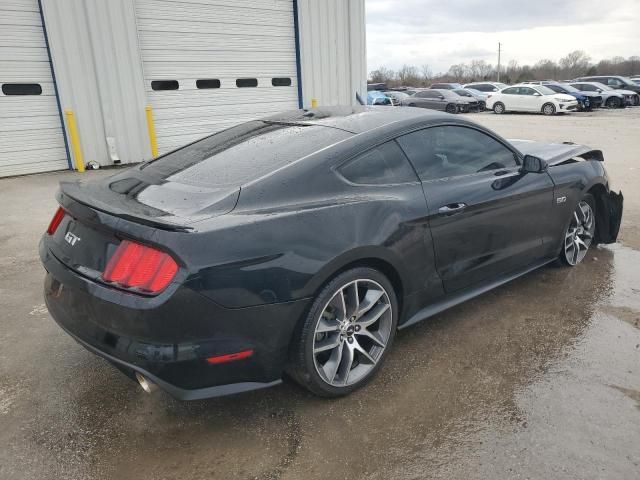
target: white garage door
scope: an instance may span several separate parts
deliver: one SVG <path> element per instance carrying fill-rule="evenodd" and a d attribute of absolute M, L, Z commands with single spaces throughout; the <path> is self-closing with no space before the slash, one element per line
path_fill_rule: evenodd
<path fill-rule="evenodd" d="M 160 154 L 227 127 L 250 119 L 284 110 L 298 108 L 293 2 L 289 0 L 254 0 L 250 1 L 224 0 L 136 0 L 136 13 L 147 95 L 153 109 Z"/>
<path fill-rule="evenodd" d="M 0 177 L 68 168 L 67 157 L 42 25 L 37 0 L 0 0 Z"/>

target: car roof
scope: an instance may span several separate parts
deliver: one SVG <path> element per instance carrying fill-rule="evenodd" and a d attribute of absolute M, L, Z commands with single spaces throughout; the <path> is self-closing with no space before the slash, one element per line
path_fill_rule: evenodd
<path fill-rule="evenodd" d="M 296 124 L 301 125 L 315 125 L 340 129 L 355 134 L 361 133 L 391 124 L 413 120 L 432 119 L 448 119 L 449 115 L 444 113 L 426 109 L 398 108 L 367 106 L 349 106 L 339 107 L 322 107 L 314 109 L 307 109 L 288 111 L 261 119 L 268 122 Z"/>

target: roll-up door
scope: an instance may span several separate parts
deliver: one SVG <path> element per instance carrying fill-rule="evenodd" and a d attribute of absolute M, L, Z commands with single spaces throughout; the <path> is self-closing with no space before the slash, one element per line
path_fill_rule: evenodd
<path fill-rule="evenodd" d="M 159 153 L 165 152 L 232 125 L 261 116 L 298 107 L 294 18 L 292 0 L 256 0 L 249 2 L 222 0 L 136 0 L 136 17 L 147 95 L 154 112 Z"/>
<path fill-rule="evenodd" d="M 37 0 L 1 0 L 0 5 L 0 177 L 68 168 L 67 156 L 42 24 Z"/>

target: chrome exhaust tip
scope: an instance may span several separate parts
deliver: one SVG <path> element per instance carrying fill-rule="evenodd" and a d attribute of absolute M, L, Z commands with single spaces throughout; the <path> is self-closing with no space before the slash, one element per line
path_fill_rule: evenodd
<path fill-rule="evenodd" d="M 136 371 L 135 376 L 138 382 L 142 388 L 146 393 L 152 393 L 158 389 L 157 385 L 138 372 L 137 373 Z"/>

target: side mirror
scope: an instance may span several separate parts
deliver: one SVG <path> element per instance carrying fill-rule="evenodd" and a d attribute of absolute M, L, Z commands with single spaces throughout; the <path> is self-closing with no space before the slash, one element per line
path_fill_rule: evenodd
<path fill-rule="evenodd" d="M 536 92 L 532 95 L 537 96 L 541 96 L 541 94 L 537 92 Z"/>
<path fill-rule="evenodd" d="M 520 171 L 523 173 L 542 173 L 546 171 L 548 167 L 548 165 L 546 161 L 540 158 L 530 155 L 525 155 L 523 159 L 523 164 Z"/>

